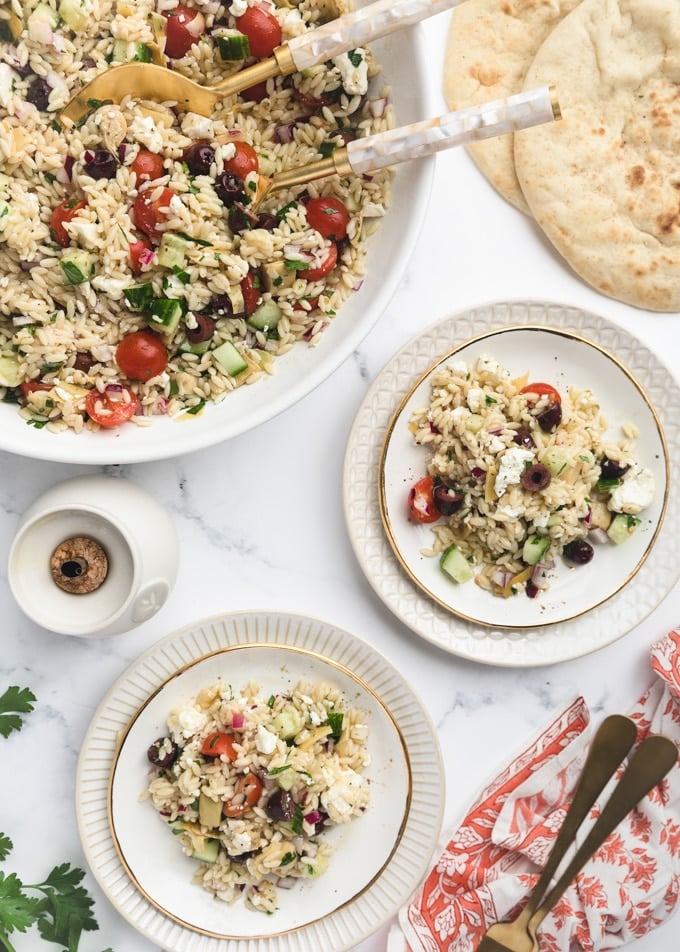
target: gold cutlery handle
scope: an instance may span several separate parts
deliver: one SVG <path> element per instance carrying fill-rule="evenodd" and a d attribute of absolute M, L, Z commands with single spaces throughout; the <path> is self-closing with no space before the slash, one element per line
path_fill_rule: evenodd
<path fill-rule="evenodd" d="M 645 739 L 633 754 L 627 767 L 597 820 L 559 879 L 529 921 L 529 928 L 532 935 L 577 875 L 610 834 L 647 793 L 657 785 L 678 761 L 678 748 L 674 742 L 664 736 L 656 735 Z"/>
<path fill-rule="evenodd" d="M 542 872 L 521 915 L 522 920 L 528 921 L 538 906 L 567 850 L 573 842 L 577 832 L 607 784 L 627 756 L 635 741 L 637 732 L 634 722 L 629 718 L 622 715 L 611 715 L 602 722 L 593 739 L 579 780 L 570 805 Z"/>

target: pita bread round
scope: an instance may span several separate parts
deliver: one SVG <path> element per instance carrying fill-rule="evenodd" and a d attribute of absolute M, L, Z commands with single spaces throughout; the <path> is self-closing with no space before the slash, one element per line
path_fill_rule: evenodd
<path fill-rule="evenodd" d="M 453 11 L 448 33 L 444 77 L 444 95 L 449 109 L 456 110 L 517 93 L 522 90 L 525 74 L 536 52 L 553 27 L 576 6 L 578 0 L 467 0 Z M 521 210 L 529 212 L 514 170 L 512 134 L 472 143 L 467 149 L 480 170 L 503 197 Z"/>
<path fill-rule="evenodd" d="M 641 308 L 660 311 L 680 310 L 680 3 L 676 0 L 583 0 L 581 4 L 552 31 L 539 50 L 527 74 L 525 88 L 554 82 L 563 112 L 562 121 L 515 134 L 515 161 L 519 182 L 534 217 L 554 246 L 585 281 L 606 295 Z"/>

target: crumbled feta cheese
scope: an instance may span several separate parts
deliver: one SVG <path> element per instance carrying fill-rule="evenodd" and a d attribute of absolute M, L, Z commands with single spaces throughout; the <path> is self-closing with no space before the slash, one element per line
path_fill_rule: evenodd
<path fill-rule="evenodd" d="M 336 779 L 325 792 L 321 794 L 320 800 L 323 807 L 334 822 L 342 822 L 348 819 L 356 807 L 365 802 L 367 794 L 367 782 L 365 778 L 348 768 L 341 777 Z"/>
<path fill-rule="evenodd" d="M 242 16 L 248 8 L 248 4 L 247 0 L 232 0 L 232 2 L 228 8 L 228 12 L 235 18 Z"/>
<path fill-rule="evenodd" d="M 505 448 L 505 444 L 497 435 L 490 434 L 486 443 L 486 447 L 491 453 L 496 454 L 500 453 Z"/>
<path fill-rule="evenodd" d="M 16 73 L 5 63 L 0 63 L 0 105 L 8 107 L 13 93 L 13 86 L 18 77 Z"/>
<path fill-rule="evenodd" d="M 454 408 L 451 412 L 451 416 L 454 422 L 459 420 L 464 419 L 470 416 L 470 412 L 468 408 L 463 406 Z"/>
<path fill-rule="evenodd" d="M 248 832 L 235 832 L 232 837 L 232 843 L 235 851 L 242 853 L 250 851 L 252 847 L 252 841 Z"/>
<path fill-rule="evenodd" d="M 505 377 L 509 376 L 509 371 L 501 366 L 496 360 L 488 355 L 484 354 L 477 359 L 477 370 L 480 372 L 487 372 L 499 377 Z"/>
<path fill-rule="evenodd" d="M 316 727 L 321 724 L 321 719 L 317 712 L 313 710 L 309 710 L 309 719 L 312 725 Z"/>
<path fill-rule="evenodd" d="M 174 194 L 170 200 L 168 207 L 170 211 L 176 214 L 182 214 L 184 207 L 181 199 L 178 194 Z"/>
<path fill-rule="evenodd" d="M 351 95 L 364 95 L 368 89 L 368 65 L 364 49 L 356 48 L 333 58 L 333 64 L 339 71 L 344 90 Z"/>
<path fill-rule="evenodd" d="M 519 507 L 502 506 L 504 507 L 498 507 L 497 511 L 498 513 L 508 517 L 510 519 L 516 519 L 522 515 L 522 509 Z M 538 521 L 534 519 L 534 525 L 538 525 Z"/>
<path fill-rule="evenodd" d="M 129 278 L 119 279 L 102 275 L 93 276 L 91 283 L 96 290 L 102 291 L 113 300 L 117 301 L 121 299 L 125 288 L 129 287 L 130 283 Z"/>
<path fill-rule="evenodd" d="M 478 412 L 486 406 L 486 395 L 482 388 L 472 387 L 468 391 L 466 399 L 469 409 L 474 413 Z"/>
<path fill-rule="evenodd" d="M 172 714 L 168 720 L 168 724 L 175 735 L 187 737 L 199 731 L 204 727 L 208 717 L 202 712 L 192 706 L 179 709 Z"/>
<path fill-rule="evenodd" d="M 653 473 L 648 469 L 635 465 L 623 476 L 621 484 L 612 490 L 608 502 L 608 508 L 612 511 L 635 515 L 651 504 L 655 494 L 655 486 Z"/>
<path fill-rule="evenodd" d="M 384 217 L 385 213 L 385 208 L 382 203 L 366 202 L 362 209 L 363 218 L 377 218 Z"/>
<path fill-rule="evenodd" d="M 64 228 L 67 232 L 78 244 L 87 249 L 93 250 L 101 245 L 97 224 L 92 222 L 80 222 L 76 220 L 68 222 L 64 222 Z"/>
<path fill-rule="evenodd" d="M 452 363 L 450 366 L 451 371 L 458 374 L 467 375 L 468 371 L 468 366 L 465 361 L 460 360 Z"/>
<path fill-rule="evenodd" d="M 210 118 L 189 111 L 182 120 L 181 127 L 183 134 L 193 139 L 212 139 L 214 136 L 214 126 L 213 122 Z"/>
<path fill-rule="evenodd" d="M 136 116 L 132 121 L 129 127 L 129 133 L 132 138 L 140 142 L 150 150 L 155 153 L 160 153 L 163 147 L 163 139 L 161 133 L 157 130 L 152 117 Z"/>
<path fill-rule="evenodd" d="M 273 733 L 261 725 L 258 724 L 256 736 L 256 747 L 259 752 L 267 755 L 273 753 L 277 745 L 277 736 Z"/>
<path fill-rule="evenodd" d="M 198 327 L 198 322 L 196 317 L 192 310 L 188 310 L 185 316 L 185 324 L 186 328 L 191 329 Z"/>
<path fill-rule="evenodd" d="M 526 464 L 531 462 L 534 457 L 533 452 L 519 447 L 512 447 L 505 452 L 501 458 L 499 470 L 495 479 L 494 488 L 497 496 L 500 498 L 506 490 L 509 485 L 514 485 L 519 483 Z"/>
<path fill-rule="evenodd" d="M 234 157 L 236 153 L 236 148 L 234 142 L 230 142 L 221 145 L 219 152 L 220 157 L 225 163 Z"/>
<path fill-rule="evenodd" d="M 545 511 L 536 515 L 533 519 L 533 526 L 536 528 L 543 528 L 547 527 L 550 516 L 550 512 L 546 509 Z M 521 511 L 516 514 L 521 516 Z"/>

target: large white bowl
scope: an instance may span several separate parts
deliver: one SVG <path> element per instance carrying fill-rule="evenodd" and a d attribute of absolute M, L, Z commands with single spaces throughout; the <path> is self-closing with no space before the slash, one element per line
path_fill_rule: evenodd
<path fill-rule="evenodd" d="M 119 464 L 164 459 L 204 448 L 238 435 L 276 416 L 312 391 L 345 361 L 377 322 L 395 292 L 415 244 L 426 213 L 434 174 L 434 158 L 414 161 L 395 169 L 392 203 L 379 229 L 369 240 L 366 277 L 360 290 L 352 295 L 336 316 L 316 348 L 300 343 L 276 363 L 276 375 L 231 393 L 220 405 L 209 405 L 199 417 L 176 421 L 156 416 L 148 427 L 129 425 L 108 431 L 52 434 L 45 429 L 36 430 L 18 415 L 16 405 L 0 405 L 0 449 L 38 459 L 90 465 Z M 428 93 L 426 52 L 422 28 L 412 27 L 370 44 L 391 88 L 397 126 L 432 116 Z"/>

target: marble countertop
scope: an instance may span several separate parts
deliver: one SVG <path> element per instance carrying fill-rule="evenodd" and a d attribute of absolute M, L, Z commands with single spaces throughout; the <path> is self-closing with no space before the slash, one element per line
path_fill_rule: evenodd
<path fill-rule="evenodd" d="M 182 546 L 179 579 L 168 601 L 156 616 L 131 632 L 99 641 L 56 635 L 33 625 L 14 603 L 7 584 L 6 556 L 22 513 L 48 486 L 89 469 L 1 455 L 0 517 L 2 633 L 1 692 L 9 683 L 31 687 L 38 700 L 22 731 L 2 742 L 1 829 L 13 839 L 14 849 L 6 866 L 27 882 L 38 882 L 57 862 L 85 866 L 74 811 L 74 775 L 82 739 L 100 700 L 132 661 L 164 635 L 207 616 L 241 609 L 287 610 L 328 620 L 369 641 L 406 675 L 436 724 L 446 766 L 444 831 L 450 830 L 482 785 L 521 746 L 580 693 L 597 719 L 607 713 L 626 712 L 651 680 L 647 652 L 652 642 L 680 621 L 680 587 L 676 587 L 636 629 L 593 655 L 553 666 L 523 670 L 482 666 L 447 654 L 411 633 L 377 598 L 354 557 L 344 522 L 341 481 L 345 443 L 354 417 L 371 382 L 391 356 L 424 327 L 456 311 L 493 300 L 543 299 L 581 306 L 620 324 L 648 345 L 680 377 L 680 325 L 678 317 L 639 311 L 596 294 L 573 275 L 528 220 L 499 198 L 477 172 L 464 152 L 440 154 L 427 220 L 396 295 L 362 345 L 326 382 L 282 415 L 229 442 L 182 458 L 96 470 L 135 482 L 155 495 L 174 520 Z M 81 951 L 152 952 L 153 947 L 117 914 L 88 872 L 84 882 L 94 898 L 99 932 L 84 935 Z M 680 939 L 680 916 L 637 943 L 638 952 L 664 952 Z M 423 25 L 436 62 L 443 62 L 448 13 Z M 377 952 L 387 947 L 387 925 L 360 944 L 355 952 Z M 17 952 L 53 947 L 30 934 L 13 937 Z M 444 111 L 437 70 L 433 64 L 432 113 Z"/>

